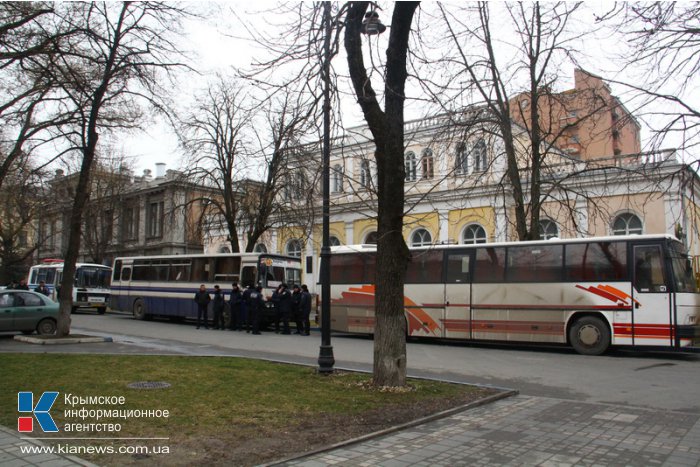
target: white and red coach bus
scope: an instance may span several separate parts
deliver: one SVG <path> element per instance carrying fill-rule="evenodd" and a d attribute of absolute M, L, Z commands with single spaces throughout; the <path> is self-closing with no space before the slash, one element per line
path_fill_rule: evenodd
<path fill-rule="evenodd" d="M 610 346 L 660 346 L 678 348 L 700 342 L 700 299 L 691 263 L 681 242 L 669 235 L 634 235 L 579 239 L 436 246 L 411 249 L 411 260 L 408 266 L 404 295 L 407 335 L 451 339 L 569 344 L 579 353 L 591 355 L 603 354 Z M 375 245 L 333 247 L 331 259 L 331 327 L 334 332 L 373 333 L 375 320 L 374 305 L 376 262 Z"/>

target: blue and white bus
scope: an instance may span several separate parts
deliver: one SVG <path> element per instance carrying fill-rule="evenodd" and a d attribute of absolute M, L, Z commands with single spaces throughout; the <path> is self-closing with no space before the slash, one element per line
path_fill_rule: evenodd
<path fill-rule="evenodd" d="M 227 295 L 235 281 L 243 289 L 250 284 L 259 284 L 263 287 L 265 296 L 269 297 L 280 283 L 301 284 L 301 263 L 299 258 L 265 253 L 234 253 L 209 255 L 201 254 L 189 255 L 121 257 L 114 260 L 111 288 L 111 304 L 112 309 L 132 312 L 135 319 L 149 319 L 154 316 L 168 317 L 176 319 L 196 318 L 197 310 L 193 297 L 201 284 L 205 285 L 209 291 L 213 293 L 213 286 L 218 284 Z"/>
<path fill-rule="evenodd" d="M 104 314 L 109 301 L 111 270 L 109 266 L 89 263 L 77 263 L 72 297 L 73 303 L 73 310 L 80 308 L 87 308 L 95 310 L 100 314 Z M 41 263 L 30 268 L 28 284 L 29 288 L 33 291 L 43 280 L 51 293 L 50 298 L 57 302 L 57 291 L 60 287 L 62 279 L 64 264 L 63 259 L 46 259 Z"/>

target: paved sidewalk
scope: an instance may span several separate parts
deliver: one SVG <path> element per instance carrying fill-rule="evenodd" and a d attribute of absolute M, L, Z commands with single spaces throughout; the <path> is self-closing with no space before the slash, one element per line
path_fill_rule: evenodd
<path fill-rule="evenodd" d="M 53 453 L 41 452 L 42 448 L 47 446 L 37 441 L 23 440 L 18 432 L 5 427 L 0 426 L 0 466 L 5 467 L 28 467 L 32 466 L 51 467 L 71 467 L 75 466 L 94 467 L 94 464 L 70 455 L 64 455 Z M 23 448 L 27 450 L 33 449 L 34 453 L 26 452 L 22 452 Z"/>
<path fill-rule="evenodd" d="M 404 466 L 629 466 L 700 466 L 700 415 L 536 397 L 515 396 L 435 421 L 371 440 L 283 463 L 290 466 L 317 467 L 330 465 L 399 467 Z"/>

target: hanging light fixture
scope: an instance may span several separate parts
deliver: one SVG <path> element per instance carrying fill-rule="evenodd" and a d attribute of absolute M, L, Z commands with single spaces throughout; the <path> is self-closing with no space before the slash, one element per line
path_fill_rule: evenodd
<path fill-rule="evenodd" d="M 378 12 L 375 10 L 366 13 L 363 20 L 361 32 L 366 35 L 372 36 L 373 35 L 377 35 L 383 33 L 387 27 L 380 21 Z"/>

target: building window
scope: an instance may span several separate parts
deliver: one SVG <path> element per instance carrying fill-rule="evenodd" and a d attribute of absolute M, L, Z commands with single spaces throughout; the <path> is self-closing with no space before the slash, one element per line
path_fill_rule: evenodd
<path fill-rule="evenodd" d="M 417 173 L 416 156 L 413 151 L 410 151 L 405 154 L 405 181 L 415 181 L 417 177 Z"/>
<path fill-rule="evenodd" d="M 434 158 L 432 150 L 428 148 L 423 150 L 421 161 L 421 179 L 432 179 L 434 176 Z"/>
<path fill-rule="evenodd" d="M 113 238 L 114 217 L 112 212 L 113 211 L 109 210 L 104 212 L 103 217 L 102 227 L 103 231 L 102 233 L 102 237 L 105 242 L 111 242 Z"/>
<path fill-rule="evenodd" d="M 341 193 L 344 191 L 343 180 L 343 175 L 344 171 L 342 166 L 340 164 L 336 164 L 333 168 L 333 193 Z"/>
<path fill-rule="evenodd" d="M 264 244 L 260 243 L 259 243 L 257 244 L 256 244 L 253 251 L 256 253 L 266 253 L 268 252 L 267 248 Z"/>
<path fill-rule="evenodd" d="M 430 233 L 426 229 L 422 229 L 422 228 L 415 231 L 411 237 L 411 246 L 414 247 L 428 246 L 432 245 L 432 237 Z"/>
<path fill-rule="evenodd" d="M 461 142 L 456 146 L 455 165 L 455 174 L 468 174 L 468 161 L 467 146 L 465 142 Z"/>
<path fill-rule="evenodd" d="M 290 256 L 301 257 L 302 249 L 301 243 L 298 239 L 293 239 L 287 242 L 286 249 L 286 254 Z"/>
<path fill-rule="evenodd" d="M 126 207 L 123 211 L 123 225 L 122 230 L 123 240 L 132 240 L 137 238 L 138 232 L 138 218 L 139 212 L 137 208 L 131 207 Z"/>
<path fill-rule="evenodd" d="M 18 233 L 18 246 L 21 248 L 26 248 L 28 245 L 28 236 L 27 231 L 23 230 L 19 232 Z"/>
<path fill-rule="evenodd" d="M 553 221 L 546 219 L 539 221 L 539 234 L 541 239 L 546 240 L 553 238 L 558 237 L 558 229 L 557 225 Z"/>
<path fill-rule="evenodd" d="M 371 177 L 370 166 L 369 161 L 362 159 L 360 169 L 360 182 L 361 188 L 369 188 L 371 181 Z"/>
<path fill-rule="evenodd" d="M 333 247 L 334 246 L 340 246 L 341 244 L 340 240 L 338 238 L 334 236 L 330 236 L 329 239 L 329 246 Z"/>
<path fill-rule="evenodd" d="M 162 237 L 163 233 L 163 227 L 164 217 L 163 213 L 164 205 L 164 201 L 150 202 L 148 206 L 147 223 L 147 229 L 148 237 L 154 238 L 157 237 Z"/>
<path fill-rule="evenodd" d="M 614 219 L 613 226 L 613 235 L 623 235 L 642 234 L 643 232 L 642 223 L 639 217 L 631 213 L 624 213 L 619 215 Z"/>
<path fill-rule="evenodd" d="M 487 238 L 485 230 L 480 225 L 476 224 L 469 224 L 464 230 L 462 236 L 462 244 L 470 244 L 485 243 L 487 242 Z"/>
<path fill-rule="evenodd" d="M 378 236 L 376 231 L 372 231 L 366 235 L 364 242 L 364 244 L 375 244 L 375 246 L 378 242 Z"/>
<path fill-rule="evenodd" d="M 471 157 L 473 161 L 474 171 L 477 172 L 482 172 L 486 170 L 487 166 L 487 147 L 484 139 L 480 138 L 474 145 L 471 150 Z"/>

